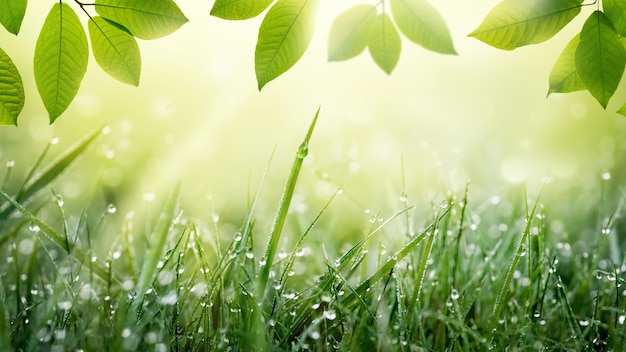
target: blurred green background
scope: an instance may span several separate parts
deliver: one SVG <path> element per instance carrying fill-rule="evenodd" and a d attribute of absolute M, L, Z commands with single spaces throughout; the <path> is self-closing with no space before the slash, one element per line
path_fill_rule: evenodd
<path fill-rule="evenodd" d="M 546 176 L 554 181 L 548 188 L 555 199 L 570 199 L 583 207 L 593 208 L 603 182 L 618 191 L 625 148 L 626 120 L 614 113 L 626 98 L 623 84 L 605 112 L 587 92 L 546 97 L 549 73 L 556 58 L 592 10 L 584 9 L 579 17 L 548 42 L 508 52 L 500 51 L 467 36 L 499 1 L 463 2 L 444 0 L 433 3 L 447 21 L 459 56 L 446 56 L 429 52 L 403 38 L 402 58 L 390 77 L 377 68 L 367 52 L 348 62 L 328 63 L 326 59 L 327 35 L 333 19 L 344 10 L 363 1 L 321 1 L 315 37 L 304 57 L 290 71 L 258 92 L 254 74 L 254 49 L 261 17 L 246 21 L 226 21 L 209 16 L 212 3 L 204 0 L 177 1 L 190 22 L 170 36 L 158 40 L 140 42 L 143 64 L 139 89 L 119 83 L 103 73 L 92 58 L 76 100 L 53 126 L 49 125 L 47 115 L 37 94 L 31 69 L 37 34 L 52 3 L 30 2 L 20 35 L 16 37 L 0 30 L 0 45 L 12 57 L 24 80 L 27 102 L 16 127 L 0 127 L 0 164 L 4 171 L 8 161 L 16 162 L 9 184 L 18 184 L 48 142 L 56 136 L 60 141 L 51 150 L 53 156 L 92 130 L 106 124 L 111 130 L 54 186 L 70 206 L 80 207 L 93 195 L 115 205 L 121 215 L 163 200 L 178 180 L 182 183 L 184 211 L 194 217 L 220 216 L 221 222 L 239 224 L 266 166 L 270 166 L 258 209 L 270 221 L 296 150 L 318 106 L 322 109 L 295 199 L 294 211 L 317 210 L 340 184 L 346 195 L 336 214 L 390 213 L 401 208 L 400 200 L 404 178 L 410 203 L 438 202 L 449 191 L 460 193 L 470 179 L 473 195 L 485 201 L 505 198 L 511 188 L 518 195 L 522 184 L 529 184 L 529 193 L 536 194 Z M 83 22 L 87 21 L 72 2 Z"/>

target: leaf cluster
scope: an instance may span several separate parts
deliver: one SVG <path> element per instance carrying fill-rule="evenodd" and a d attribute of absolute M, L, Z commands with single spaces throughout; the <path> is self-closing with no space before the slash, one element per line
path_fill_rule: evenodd
<path fill-rule="evenodd" d="M 526 45 L 544 42 L 554 36 L 579 14 L 584 6 L 593 6 L 597 8 L 587 18 L 580 32 L 571 39 L 556 61 L 550 74 L 548 95 L 555 93 L 564 93 L 587 90 L 605 110 L 620 83 L 626 64 L 625 38 L 626 34 L 626 0 L 604 0 L 586 4 L 581 0 L 504 0 L 489 13 L 480 26 L 469 35 L 499 49 L 512 50 Z M 626 116 L 626 104 L 617 112 Z"/>
<path fill-rule="evenodd" d="M 75 0 L 74 4 L 86 15 L 92 54 L 100 67 L 109 75 L 119 81 L 135 86 L 139 86 L 141 70 L 141 57 L 137 39 L 156 39 L 170 34 L 188 21 L 173 0 L 136 1 L 128 0 L 97 0 L 93 3 L 88 4 Z M 86 32 L 75 10 L 68 2 L 60 0 L 52 6 L 43 24 L 36 44 L 34 56 L 34 74 L 37 88 L 52 123 L 66 110 L 76 95 L 87 70 L 89 55 L 89 45 Z M 9 125 L 17 125 L 17 119 L 24 105 L 25 98 L 22 80 L 18 70 L 7 54 L 0 48 L 0 124 Z M 27 0 L 0 0 L 0 23 L 11 33 L 18 35 L 26 10 Z M 89 13 L 88 8 L 94 8 L 95 14 Z"/>

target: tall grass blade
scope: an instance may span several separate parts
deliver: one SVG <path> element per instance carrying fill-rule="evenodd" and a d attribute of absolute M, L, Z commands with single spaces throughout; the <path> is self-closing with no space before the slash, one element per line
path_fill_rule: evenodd
<path fill-rule="evenodd" d="M 168 235 L 172 227 L 179 196 L 180 192 L 180 184 L 177 184 L 175 188 L 160 214 L 153 232 L 150 245 L 145 256 L 137 286 L 138 297 L 142 297 L 157 275 L 157 265 L 164 252 Z M 140 299 L 136 301 L 142 301 Z"/>
<path fill-rule="evenodd" d="M 520 259 L 523 255 L 527 241 L 527 239 L 531 231 L 531 227 L 543 189 L 543 186 L 529 214 L 528 211 L 528 202 L 525 194 L 526 214 L 526 222 L 522 237 L 519 242 L 515 251 L 507 272 L 495 298 L 492 308 L 492 312 L 489 327 L 489 334 L 493 334 L 494 330 L 503 308 L 506 304 L 509 289 L 515 270 Z"/>
<path fill-rule="evenodd" d="M 393 255 L 390 258 L 386 263 L 381 266 L 368 278 L 361 283 L 354 291 L 347 295 L 342 301 L 342 305 L 347 306 L 353 303 L 358 298 L 357 295 L 362 295 L 378 281 L 390 273 L 397 263 L 406 257 L 427 235 L 428 231 L 434 231 L 437 225 L 442 218 L 447 215 L 452 207 L 452 203 L 436 217 L 434 222 L 427 226 L 421 233 L 410 240 L 406 245 Z"/>
<path fill-rule="evenodd" d="M 49 239 L 66 252 L 68 249 L 65 237 L 52 228 L 52 227 L 40 219 L 30 212 L 14 199 L 3 191 L 0 191 L 0 197 L 3 198 L 16 209 L 23 214 L 25 218 L 41 230 L 37 232 L 38 236 L 42 233 Z M 109 278 L 109 269 L 99 261 L 93 262 L 93 272 L 106 282 Z M 75 259 L 81 263 L 85 263 L 89 259 L 83 249 L 79 247 L 74 247 L 70 246 L 67 255 L 71 254 Z M 111 280 L 118 284 L 121 282 L 118 276 L 114 275 Z"/>
<path fill-rule="evenodd" d="M 84 153 L 87 148 L 101 133 L 103 128 L 94 131 L 76 143 L 68 149 L 56 159 L 49 164 L 38 174 L 34 176 L 30 175 L 34 173 L 33 168 L 27 179 L 27 181 L 17 194 L 16 200 L 21 203 L 25 202 L 43 188 L 48 185 L 61 174 L 64 170 L 68 168 L 77 157 Z M 1 210 L 0 219 L 5 219 L 14 209 L 9 206 Z M 39 164 L 41 160 L 36 163 Z"/>
<path fill-rule="evenodd" d="M 4 294 L 5 290 L 2 280 L 2 275 L 0 275 L 0 351 L 10 351 L 12 350 L 9 332 L 8 325 L 7 326 L 8 313 L 6 309 L 4 304 L 5 300 Z"/>
<path fill-rule="evenodd" d="M 257 292 L 259 299 L 264 299 L 267 283 L 274 258 L 278 245 L 287 214 L 293 195 L 303 161 L 308 154 L 309 143 L 320 111 L 319 107 L 312 121 L 306 136 L 296 152 L 296 157 L 292 166 L 279 206 L 273 225 L 263 259 L 263 264 L 259 272 Z"/>

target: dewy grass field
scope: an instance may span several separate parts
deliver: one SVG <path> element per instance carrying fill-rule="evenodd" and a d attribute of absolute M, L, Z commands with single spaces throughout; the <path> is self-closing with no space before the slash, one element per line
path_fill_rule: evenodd
<path fill-rule="evenodd" d="M 458 56 L 432 54 L 402 38 L 402 57 L 387 77 L 366 54 L 347 62 L 326 63 L 327 35 L 335 15 L 364 1 L 321 1 L 318 31 L 306 54 L 294 68 L 258 92 L 253 59 L 260 18 L 236 23 L 209 16 L 211 3 L 193 0 L 176 2 L 190 21 L 170 36 L 156 41 L 138 41 L 143 57 L 140 88 L 119 84 L 99 70 L 93 57 L 75 100 L 52 126 L 36 93 L 32 51 L 50 5 L 30 4 L 20 35 L 0 31 L 0 44 L 22 75 L 27 98 L 17 126 L 0 126 L 0 351 L 432 351 L 551 351 L 626 351 L 626 279 L 625 200 L 626 120 L 614 114 L 626 93 L 621 86 L 606 110 L 587 92 L 545 96 L 550 67 L 586 19 L 582 15 L 547 43 L 504 53 L 467 36 L 500 0 L 482 2 L 432 1 L 448 23 Z M 78 27 L 87 23 L 76 0 L 61 2 L 79 15 Z M 581 9 L 586 15 L 601 7 L 599 2 Z M 550 6 L 579 1 L 563 0 Z"/>
<path fill-rule="evenodd" d="M 576 243 L 562 231 L 568 222 L 543 204 L 541 189 L 512 196 L 507 210 L 501 211 L 499 196 L 477 202 L 471 197 L 472 183 L 459 193 L 443 191 L 428 204 L 411 204 L 411 195 L 402 191 L 395 214 L 372 213 L 351 225 L 359 235 L 337 247 L 336 230 L 328 220 L 348 221 L 334 205 L 338 198 L 349 196 L 339 186 L 321 208 L 292 213 L 294 191 L 314 130 L 315 119 L 298 149 L 283 193 L 273 194 L 280 201 L 270 233 L 259 232 L 256 227 L 257 211 L 259 189 L 251 193 L 248 214 L 235 232 L 223 234 L 218 214 L 198 219 L 187 217 L 179 204 L 180 189 L 173 186 L 168 199 L 157 208 L 140 216 L 131 212 L 115 228 L 106 224 L 117 211 L 116 206 L 90 203 L 74 214 L 67 213 L 64 199 L 48 187 L 102 134 L 97 130 L 42 168 L 43 153 L 16 191 L 6 189 L 12 177 L 7 167 L 3 197 L 1 243 L 4 259 L 0 264 L 0 350 L 37 350 L 342 350 L 623 350 L 626 334 L 623 241 L 616 236 L 624 196 L 604 193 L 592 201 L 608 205 L 597 211 L 576 214 L 592 233 Z M 600 186 L 610 182 L 609 174 L 604 174 Z M 284 226 L 297 220 L 299 226 Z M 114 235 L 112 242 L 101 240 Z"/>

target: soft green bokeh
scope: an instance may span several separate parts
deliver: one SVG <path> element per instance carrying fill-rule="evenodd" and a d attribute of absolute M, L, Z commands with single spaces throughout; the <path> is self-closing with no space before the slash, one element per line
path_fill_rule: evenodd
<path fill-rule="evenodd" d="M 171 35 L 158 40 L 138 42 L 143 60 L 141 84 L 138 89 L 115 81 L 101 71 L 91 56 L 88 70 L 74 103 L 51 127 L 34 84 L 32 66 L 35 41 L 48 9 L 41 4 L 30 3 L 21 33 L 17 37 L 1 31 L 0 43 L 22 73 L 27 100 L 18 127 L 0 128 L 0 174 L 8 161 L 15 160 L 14 180 L 24 175 L 49 140 L 59 136 L 59 146 L 52 147 L 53 154 L 100 125 L 110 125 L 110 133 L 54 188 L 70 204 L 82 204 L 85 195 L 92 194 L 96 181 L 102 178 L 105 202 L 114 203 L 122 216 L 153 201 L 161 203 L 180 180 L 186 215 L 208 218 L 213 211 L 225 222 L 241 223 L 242 215 L 275 149 L 258 210 L 270 220 L 295 152 L 318 105 L 322 110 L 296 193 L 294 211 L 317 210 L 340 184 L 347 195 L 335 210 L 337 214 L 363 214 L 380 210 L 387 215 L 401 207 L 399 197 L 402 192 L 402 163 L 409 202 L 422 204 L 443 198 L 447 189 L 460 192 L 470 178 L 474 195 L 499 195 L 526 182 L 532 195 L 545 177 L 554 178 L 553 189 L 566 193 L 575 190 L 583 203 L 585 192 L 598 186 L 605 171 L 619 178 L 624 153 L 626 122 L 614 112 L 626 97 L 624 89 L 619 88 L 606 113 L 588 93 L 554 94 L 546 99 L 549 72 L 558 56 L 592 10 L 584 8 L 581 15 L 547 43 L 524 47 L 512 52 L 499 51 L 467 36 L 498 1 L 463 3 L 449 0 L 433 2 L 448 24 L 458 56 L 442 55 L 427 51 L 403 38 L 401 59 L 390 77 L 378 69 L 368 54 L 349 61 L 328 63 L 326 51 L 329 27 L 336 16 L 360 1 L 321 1 L 316 33 L 304 57 L 290 70 L 258 92 L 254 68 L 254 51 L 261 17 L 246 21 L 227 21 L 209 16 L 211 2 L 196 0 L 178 2 L 189 22 Z"/>

